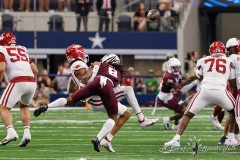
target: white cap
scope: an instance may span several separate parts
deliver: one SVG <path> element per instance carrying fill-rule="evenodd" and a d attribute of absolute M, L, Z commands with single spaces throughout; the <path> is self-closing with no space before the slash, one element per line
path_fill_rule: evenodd
<path fill-rule="evenodd" d="M 134 68 L 133 67 L 129 67 L 128 70 L 129 71 L 134 71 Z"/>

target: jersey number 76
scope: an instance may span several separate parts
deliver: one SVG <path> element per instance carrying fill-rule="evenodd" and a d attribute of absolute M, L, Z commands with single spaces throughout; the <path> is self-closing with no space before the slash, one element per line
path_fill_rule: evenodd
<path fill-rule="evenodd" d="M 205 63 L 210 63 L 210 66 L 208 71 L 206 72 L 212 72 L 212 67 L 213 69 L 214 64 L 216 64 L 216 71 L 219 73 L 225 74 L 226 72 L 226 60 L 224 59 L 209 59 L 205 60 Z"/>

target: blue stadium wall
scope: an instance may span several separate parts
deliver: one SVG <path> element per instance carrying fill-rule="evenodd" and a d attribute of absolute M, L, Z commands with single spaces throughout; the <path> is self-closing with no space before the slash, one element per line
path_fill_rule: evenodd
<path fill-rule="evenodd" d="M 137 32 L 99 32 L 99 36 L 102 38 L 106 38 L 102 43 L 104 48 L 109 48 L 109 49 L 113 48 L 130 49 L 177 49 L 177 40 L 176 33 L 146 32 L 141 33 Z M 96 32 L 37 32 L 37 48 L 65 48 L 71 44 L 77 43 L 81 44 L 86 48 L 92 48 L 92 41 L 89 40 L 89 38 L 93 38 L 96 36 Z M 17 43 L 24 46 L 28 48 L 34 48 L 34 32 L 14 32 L 17 38 Z"/>

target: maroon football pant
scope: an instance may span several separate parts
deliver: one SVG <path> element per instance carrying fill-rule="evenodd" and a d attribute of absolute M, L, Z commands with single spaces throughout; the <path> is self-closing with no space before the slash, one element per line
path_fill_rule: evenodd
<path fill-rule="evenodd" d="M 183 111 L 184 106 L 183 105 L 179 105 L 178 102 L 178 98 L 175 96 L 173 96 L 173 98 L 169 100 L 167 104 L 165 103 L 161 100 L 160 99 L 160 104 L 163 105 L 163 106 L 168 108 L 176 112 L 177 113 L 182 113 Z"/>
<path fill-rule="evenodd" d="M 93 81 L 94 82 L 92 82 L 74 93 L 71 96 L 73 100 L 73 102 L 75 102 L 86 99 L 87 98 L 94 95 L 100 96 L 104 106 L 109 116 L 113 115 L 117 115 L 118 111 L 118 103 L 115 95 L 113 91 L 113 85 L 111 81 L 109 80 L 107 80 L 105 85 L 101 87 L 100 81 L 100 77 L 95 77 Z"/>

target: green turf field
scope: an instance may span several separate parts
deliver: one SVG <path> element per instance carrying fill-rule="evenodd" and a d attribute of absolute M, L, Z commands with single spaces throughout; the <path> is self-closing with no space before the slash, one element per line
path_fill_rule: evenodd
<path fill-rule="evenodd" d="M 105 113 L 88 111 L 84 109 L 76 108 L 64 108 L 60 110 L 50 110 L 44 115 L 37 118 L 32 116 L 32 122 L 31 126 L 32 140 L 27 148 L 19 148 L 18 146 L 23 132 L 19 116 L 19 111 L 13 111 L 14 121 L 15 128 L 19 135 L 19 139 L 15 142 L 12 142 L 5 146 L 0 146 L 0 159 L 10 160 L 11 159 L 16 160 L 21 159 L 25 160 L 48 159 L 77 160 L 81 159 L 119 159 L 123 160 L 128 159 L 147 159 L 151 160 L 166 159 L 168 160 L 173 159 L 219 159 L 240 159 L 240 149 L 231 147 L 223 147 L 216 145 L 222 133 L 223 132 L 211 130 L 213 128 L 208 119 L 213 110 L 209 109 L 206 109 L 200 112 L 198 116 L 191 121 L 188 128 L 182 137 L 180 148 L 163 148 L 163 144 L 174 136 L 176 132 L 174 131 L 164 131 L 161 119 L 164 116 L 172 114 L 172 111 L 166 110 L 157 110 L 155 116 L 150 116 L 152 109 L 150 108 L 144 108 L 143 111 L 146 116 L 150 118 L 160 117 L 160 121 L 156 124 L 145 129 L 141 129 L 133 111 L 132 112 L 133 116 L 114 138 L 112 142 L 113 147 L 116 153 L 110 153 L 101 148 L 101 152 L 98 153 L 94 151 L 90 140 L 95 136 L 102 126 L 107 117 Z M 194 158 L 192 151 L 192 142 L 196 141 L 198 141 L 200 146 L 198 151 L 198 155 Z M 0 123 L 0 139 L 4 138 L 6 135 L 5 127 Z"/>

